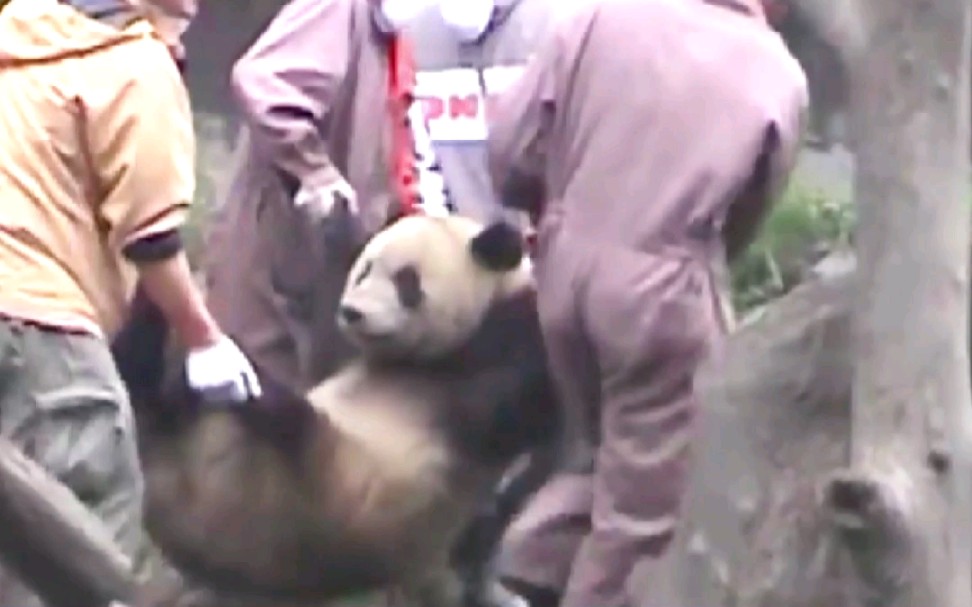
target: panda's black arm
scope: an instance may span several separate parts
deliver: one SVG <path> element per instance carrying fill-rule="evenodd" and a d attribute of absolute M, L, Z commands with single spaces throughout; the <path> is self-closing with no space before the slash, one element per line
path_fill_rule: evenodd
<path fill-rule="evenodd" d="M 146 399 L 157 400 L 165 376 L 166 348 L 168 344 L 169 326 L 161 310 L 149 297 L 143 285 L 139 283 L 131 301 L 128 318 L 110 343 L 110 350 L 122 381 L 132 398 L 139 402 Z"/>
<path fill-rule="evenodd" d="M 542 351 L 536 356 L 523 352 L 514 354 L 501 363 L 480 371 L 459 381 L 453 387 L 452 406 L 446 412 L 446 425 L 458 449 L 472 459 L 488 465 L 508 465 L 517 457 L 555 438 L 561 426 L 561 413 L 553 395 L 553 390 Z"/>
<path fill-rule="evenodd" d="M 558 443 L 551 442 L 542 445 L 527 454 L 525 462 L 520 466 L 515 466 L 509 471 L 508 475 L 497 488 L 494 494 L 494 507 L 495 517 L 505 528 L 522 509 L 526 503 L 546 482 L 554 473 L 561 459 Z"/>
<path fill-rule="evenodd" d="M 552 475 L 559 460 L 556 444 L 543 445 L 528 455 L 524 466 L 515 466 L 484 507 L 464 530 L 453 547 L 451 555 L 452 566 L 461 577 L 463 595 L 463 607 L 496 607 L 492 592 L 495 575 L 494 561 L 505 533 L 514 518 Z"/>
<path fill-rule="evenodd" d="M 453 549 L 453 563 L 467 572 L 467 583 L 474 586 L 480 585 L 488 575 L 488 565 L 494 555 L 507 528 L 533 495 L 537 493 L 556 469 L 559 458 L 556 443 L 540 446 L 529 454 L 521 465 L 513 465 L 506 477 L 493 493 L 490 500 L 462 534 Z"/>
<path fill-rule="evenodd" d="M 464 586 L 465 606 L 470 607 L 490 604 L 486 599 L 492 574 L 492 561 L 507 528 L 532 495 L 536 493 L 551 475 L 559 460 L 561 412 L 554 397 L 543 350 L 521 348 L 501 366 L 480 373 L 465 389 L 458 411 L 465 411 L 464 420 L 457 426 L 467 428 L 463 440 L 467 447 L 472 446 L 480 456 L 492 456 L 501 461 L 510 461 L 519 455 L 528 455 L 524 466 L 514 466 L 473 521 L 463 532 L 452 551 L 452 562 L 461 574 Z"/>

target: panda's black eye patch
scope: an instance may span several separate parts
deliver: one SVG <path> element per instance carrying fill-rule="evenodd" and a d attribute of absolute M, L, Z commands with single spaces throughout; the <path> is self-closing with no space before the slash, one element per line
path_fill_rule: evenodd
<path fill-rule="evenodd" d="M 364 266 L 355 278 L 354 283 L 355 286 L 360 285 L 367 276 L 371 273 L 372 269 L 372 261 L 367 261 Z"/>
<path fill-rule="evenodd" d="M 392 279 L 394 285 L 399 299 L 403 307 L 407 309 L 415 309 L 419 307 L 423 301 L 424 297 L 420 278 L 418 273 L 414 266 L 408 265 L 399 269 L 393 274 Z"/>

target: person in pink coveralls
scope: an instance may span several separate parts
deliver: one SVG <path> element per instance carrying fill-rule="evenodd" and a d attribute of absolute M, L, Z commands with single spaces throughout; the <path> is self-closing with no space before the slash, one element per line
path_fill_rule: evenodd
<path fill-rule="evenodd" d="M 808 101 L 805 73 L 768 23 L 759 0 L 604 0 L 590 3 L 561 24 L 514 83 L 497 99 L 489 133 L 490 171 L 502 204 L 539 216 L 537 250 L 538 300 L 553 371 L 567 416 L 567 451 L 586 466 L 565 470 L 544 487 L 509 530 L 499 564 L 505 582 L 540 607 L 621 607 L 647 604 L 629 593 L 633 571 L 640 563 L 663 555 L 677 530 L 699 404 L 692 385 L 696 368 L 731 325 L 724 279 L 726 262 L 747 246 L 794 166 Z"/>

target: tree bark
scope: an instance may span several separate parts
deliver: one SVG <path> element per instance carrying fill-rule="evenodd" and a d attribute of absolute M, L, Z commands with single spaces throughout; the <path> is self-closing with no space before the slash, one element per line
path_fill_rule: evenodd
<path fill-rule="evenodd" d="M 972 434 L 968 343 L 969 297 L 969 113 L 970 3 L 966 0 L 884 0 L 870 11 L 869 43 L 865 52 L 849 56 L 853 84 L 852 120 L 857 146 L 856 200 L 860 213 L 856 238 L 859 262 L 853 343 L 856 367 L 853 388 L 850 467 L 836 473 L 825 490 L 826 505 L 832 510 L 842 549 L 846 552 L 863 605 L 968 607 L 972 602 L 972 462 L 968 441 Z"/>

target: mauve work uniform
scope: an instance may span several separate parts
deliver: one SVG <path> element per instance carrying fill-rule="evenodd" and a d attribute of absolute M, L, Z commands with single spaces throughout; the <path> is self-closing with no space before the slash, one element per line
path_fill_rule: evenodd
<path fill-rule="evenodd" d="M 326 245 L 323 229 L 292 201 L 299 183 L 309 179 L 336 179 L 343 176 L 357 194 L 365 234 L 375 231 L 406 205 L 395 176 L 402 173 L 394 143 L 408 127 L 407 114 L 412 104 L 413 64 L 399 37 L 380 25 L 376 2 L 368 0 L 293 0 L 282 8 L 264 33 L 234 66 L 232 84 L 247 123 L 238 149 L 233 178 L 207 241 L 207 300 L 220 325 L 235 338 L 254 363 L 301 390 L 333 372 L 353 351 L 337 330 L 336 309 L 350 261 L 350 249 Z M 434 165 L 421 150 L 415 165 Z M 393 79 L 389 68 L 393 55 L 397 60 Z"/>
<path fill-rule="evenodd" d="M 564 591 L 562 607 L 616 607 L 647 604 L 627 593 L 635 565 L 664 553 L 675 531 L 689 463 L 690 444 L 698 405 L 692 387 L 694 369 L 727 327 L 724 285 L 718 277 L 725 262 L 724 236 L 738 213 L 763 213 L 793 167 L 807 99 L 805 74 L 767 23 L 756 0 L 606 0 L 584 8 L 558 28 L 522 76 L 497 101 L 490 132 L 490 162 L 496 188 L 505 203 L 534 212 L 543 207 L 538 233 L 539 306 L 552 366 L 568 417 L 570 446 L 593 445 L 595 460 L 593 478 L 573 477 L 577 484 L 566 489 L 559 478 L 531 508 L 575 520 L 582 508 L 592 529 L 586 535 L 575 530 L 576 553 L 565 543 L 534 541 L 530 561 L 521 563 L 521 578 Z M 525 512 L 521 522 L 542 518 Z"/>

